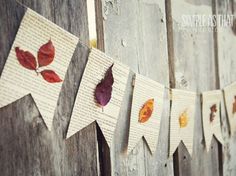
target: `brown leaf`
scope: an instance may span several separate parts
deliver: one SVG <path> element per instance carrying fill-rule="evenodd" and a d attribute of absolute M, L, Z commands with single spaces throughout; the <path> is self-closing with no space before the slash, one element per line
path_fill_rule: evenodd
<path fill-rule="evenodd" d="M 20 64 L 24 67 L 30 70 L 36 70 L 36 68 L 37 66 L 35 57 L 29 52 L 27 51 L 20 50 L 19 47 L 17 47 L 15 48 L 16 56 Z"/>
<path fill-rule="evenodd" d="M 55 49 L 51 40 L 49 40 L 46 44 L 42 45 L 38 51 L 38 59 L 39 67 L 44 66 L 46 66 L 50 64 L 54 59 L 55 53 Z"/>
<path fill-rule="evenodd" d="M 47 82 L 52 83 L 57 83 L 62 81 L 58 75 L 52 70 L 45 70 L 41 72 L 40 72 L 42 76 Z"/>
<path fill-rule="evenodd" d="M 232 111 L 234 115 L 236 112 L 236 95 L 234 98 L 235 100 L 233 104 L 233 110 Z"/>
<path fill-rule="evenodd" d="M 152 114 L 154 107 L 154 99 L 150 99 L 146 101 L 140 110 L 139 115 L 139 120 L 137 120 L 141 123 L 143 123 L 149 120 Z"/>
<path fill-rule="evenodd" d="M 215 117 L 215 113 L 217 112 L 217 108 L 216 104 L 215 104 L 211 106 L 210 111 L 211 109 L 210 118 L 210 122 L 213 122 Z"/>
<path fill-rule="evenodd" d="M 111 98 L 112 90 L 112 86 L 114 82 L 113 73 L 112 75 L 112 71 L 113 63 L 108 69 L 106 72 L 104 79 L 101 80 L 100 83 L 98 83 L 95 89 L 95 99 L 98 104 L 103 107 L 107 105 L 109 102 Z"/>

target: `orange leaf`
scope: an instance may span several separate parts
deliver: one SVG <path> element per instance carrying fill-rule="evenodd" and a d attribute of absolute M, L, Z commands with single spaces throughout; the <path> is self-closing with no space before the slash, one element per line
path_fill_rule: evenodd
<path fill-rule="evenodd" d="M 139 120 L 137 120 L 141 123 L 145 123 L 144 122 L 148 121 L 152 114 L 154 107 L 154 99 L 149 99 L 149 100 L 145 102 L 145 103 L 141 109 L 139 113 Z"/>
<path fill-rule="evenodd" d="M 186 111 L 186 110 L 179 116 L 179 120 L 180 128 L 183 128 L 187 126 L 188 122 L 188 115 Z"/>

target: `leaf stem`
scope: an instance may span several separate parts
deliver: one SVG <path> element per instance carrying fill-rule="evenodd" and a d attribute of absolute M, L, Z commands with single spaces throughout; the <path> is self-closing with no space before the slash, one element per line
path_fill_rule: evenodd
<path fill-rule="evenodd" d="M 37 75 L 38 76 L 40 72 L 39 72 L 38 68 L 34 70 L 36 71 L 35 72 Z"/>

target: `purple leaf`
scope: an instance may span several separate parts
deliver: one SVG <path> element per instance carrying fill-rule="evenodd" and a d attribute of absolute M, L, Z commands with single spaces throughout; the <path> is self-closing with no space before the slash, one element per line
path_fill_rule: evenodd
<path fill-rule="evenodd" d="M 112 90 L 112 86 L 114 82 L 113 73 L 112 75 L 112 71 L 113 63 L 108 69 L 106 72 L 104 79 L 101 80 L 100 83 L 97 84 L 95 91 L 95 97 L 96 101 L 99 105 L 103 107 L 104 106 L 106 106 L 109 102 L 111 98 Z"/>

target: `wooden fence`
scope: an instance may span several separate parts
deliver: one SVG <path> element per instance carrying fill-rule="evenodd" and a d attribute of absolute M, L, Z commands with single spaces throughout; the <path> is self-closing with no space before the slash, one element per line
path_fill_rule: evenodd
<path fill-rule="evenodd" d="M 195 121 L 193 154 L 191 159 L 184 145 L 180 144 L 173 157 L 168 158 L 169 120 L 170 103 L 166 92 L 164 103 L 165 107 L 162 119 L 159 140 L 156 151 L 152 156 L 143 138 L 128 156 L 126 152 L 127 148 L 130 112 L 132 96 L 132 77 L 134 73 L 130 73 L 124 101 L 119 118 L 112 147 L 109 149 L 101 131 L 95 122 L 82 130 L 69 139 L 65 139 L 75 99 L 86 62 L 90 50 L 83 45 L 78 44 L 69 67 L 62 87 L 54 117 L 52 130 L 48 131 L 36 106 L 32 97 L 28 95 L 13 103 L 0 109 L 0 171 L 2 176 L 29 176 L 34 175 L 51 176 L 95 176 L 99 175 L 104 176 L 163 176 L 172 175 L 191 176 L 213 176 L 221 175 L 232 176 L 236 175 L 236 135 L 230 134 L 226 114 L 222 107 L 222 129 L 225 142 L 223 146 L 213 137 L 210 152 L 206 152 L 202 127 L 201 110 L 201 102 L 199 97 L 197 105 L 197 113 Z M 236 3 L 232 0 L 110 0 L 96 0 L 96 17 L 98 40 L 98 48 L 114 58 L 119 60 L 131 67 L 133 71 L 147 76 L 167 86 L 192 90 L 198 92 L 222 88 L 226 85 L 236 80 L 236 60 L 234 56 L 236 52 L 236 28 L 219 26 L 202 31 L 195 31 L 191 28 L 181 29 L 178 23 L 182 15 L 201 14 L 234 14 Z M 88 44 L 89 39 L 86 0 L 21 0 L 20 2 L 34 10 L 63 28 L 80 38 L 83 42 Z M 1 73 L 22 18 L 26 9 L 14 0 L 0 0 L 0 73 Z"/>

